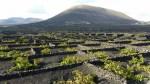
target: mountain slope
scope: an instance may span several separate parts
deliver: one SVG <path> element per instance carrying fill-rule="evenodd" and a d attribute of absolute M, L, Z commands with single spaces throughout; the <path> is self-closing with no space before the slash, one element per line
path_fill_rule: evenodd
<path fill-rule="evenodd" d="M 43 20 L 36 18 L 24 18 L 14 17 L 12 18 L 4 19 L 0 20 L 0 25 L 12 25 L 25 24 L 33 23 L 38 22 Z"/>
<path fill-rule="evenodd" d="M 79 5 L 81 6 L 76 6 L 61 13 L 43 22 L 42 23 L 42 24 L 53 25 L 66 25 L 83 24 L 133 24 L 137 22 L 137 21 L 130 17 L 120 12 L 118 12 L 111 10 L 98 7 L 89 6 L 85 5 Z"/>

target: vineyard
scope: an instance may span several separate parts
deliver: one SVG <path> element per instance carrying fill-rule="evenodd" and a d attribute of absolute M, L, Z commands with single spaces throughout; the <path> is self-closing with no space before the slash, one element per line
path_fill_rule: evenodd
<path fill-rule="evenodd" d="M 150 35 L 146 33 L 105 33 L 73 32 L 48 32 L 46 33 L 24 34 L 23 33 L 17 34 L 0 34 L 0 84 L 150 84 Z"/>

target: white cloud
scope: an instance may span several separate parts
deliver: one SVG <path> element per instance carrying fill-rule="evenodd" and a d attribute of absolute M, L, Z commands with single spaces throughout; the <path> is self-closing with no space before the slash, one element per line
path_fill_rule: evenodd
<path fill-rule="evenodd" d="M 88 4 L 90 5 L 102 7 L 111 9 L 123 12 L 132 17 L 139 20 L 150 21 L 150 13 L 149 8 L 150 10 L 150 4 L 149 6 L 150 1 L 148 0 L 0 0 L 0 18 L 16 17 L 32 17 L 45 18 L 43 19 L 49 18 L 71 7 L 80 4 Z"/>

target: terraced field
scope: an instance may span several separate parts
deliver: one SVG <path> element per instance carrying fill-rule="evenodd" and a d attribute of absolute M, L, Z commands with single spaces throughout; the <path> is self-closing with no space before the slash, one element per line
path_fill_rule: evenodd
<path fill-rule="evenodd" d="M 47 32 L 49 33 L 25 34 L 12 34 L 14 35 L 2 34 L 0 36 L 0 84 L 150 84 L 150 35 L 147 33 L 132 33 L 134 34 L 126 33 L 89 33 L 83 32 L 85 33 L 69 32 Z"/>

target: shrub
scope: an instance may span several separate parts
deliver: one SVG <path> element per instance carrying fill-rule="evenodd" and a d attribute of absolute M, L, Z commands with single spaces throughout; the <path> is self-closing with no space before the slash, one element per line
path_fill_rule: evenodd
<path fill-rule="evenodd" d="M 23 57 L 30 56 L 30 52 L 28 51 L 23 52 L 15 50 L 13 50 L 8 52 L 0 51 L 0 58 L 14 58 L 14 59 L 18 57 Z"/>
<path fill-rule="evenodd" d="M 86 75 L 81 72 L 77 70 L 76 70 L 72 72 L 73 76 L 73 80 L 61 81 L 56 81 L 52 83 L 54 84 L 96 84 L 94 81 L 94 76 L 90 75 L 91 74 Z"/>
<path fill-rule="evenodd" d="M 129 61 L 129 64 L 131 65 L 126 65 L 128 66 L 124 67 L 120 65 L 119 66 L 119 62 L 115 62 L 115 61 L 108 60 L 104 62 L 104 68 L 115 73 L 116 74 L 121 76 L 127 79 L 131 79 L 135 80 L 142 81 L 146 79 L 150 79 L 149 78 L 139 73 L 134 74 L 136 73 L 135 72 L 141 71 L 148 72 L 149 74 L 150 70 L 150 67 L 148 66 L 140 65 L 143 64 L 143 57 L 142 57 L 138 59 L 133 57 L 131 61 Z"/>
<path fill-rule="evenodd" d="M 64 42 L 64 43 L 59 44 L 58 46 L 67 46 L 68 44 Z"/>
<path fill-rule="evenodd" d="M 120 75 L 126 78 L 129 76 L 127 75 L 131 75 L 131 73 L 127 71 L 126 70 L 126 69 L 120 66 L 117 62 L 111 61 L 110 60 L 106 62 L 105 61 L 104 68 L 115 73 L 116 74 Z"/>
<path fill-rule="evenodd" d="M 143 65 L 144 61 L 144 58 L 141 56 L 140 58 L 132 57 L 132 60 L 129 61 L 130 67 L 131 65 L 132 70 L 137 71 L 143 71 L 149 73 L 150 73 L 150 65 L 145 66 L 147 65 Z"/>
<path fill-rule="evenodd" d="M 50 46 L 48 45 L 41 45 L 38 47 L 44 48 L 48 48 Z"/>
<path fill-rule="evenodd" d="M 8 56 L 11 56 L 13 58 L 22 57 L 26 57 L 30 56 L 30 52 L 28 51 L 23 52 L 15 50 L 8 52 Z"/>
<path fill-rule="evenodd" d="M 144 63 L 144 58 L 141 56 L 140 58 L 134 57 L 131 58 L 133 59 L 129 61 L 129 64 L 134 65 L 138 64 L 139 65 Z"/>
<path fill-rule="evenodd" d="M 135 75 L 133 79 L 136 80 L 142 81 L 146 78 L 141 74 L 137 74 L 139 75 Z"/>
<path fill-rule="evenodd" d="M 25 70 L 32 69 L 39 67 L 40 63 L 42 63 L 42 60 L 40 59 L 34 59 L 29 61 L 28 57 L 17 57 L 13 62 L 15 66 L 11 67 L 7 72 L 8 73 L 15 71 L 21 70 Z"/>
<path fill-rule="evenodd" d="M 8 51 L 8 56 L 14 57 L 12 58 L 20 57 L 24 54 L 19 51 L 14 50 L 9 52 Z"/>
<path fill-rule="evenodd" d="M 78 63 L 79 63 L 90 60 L 91 59 L 98 58 L 102 60 L 103 61 L 107 60 L 108 59 L 108 55 L 104 52 L 97 52 L 93 53 L 91 52 L 87 54 L 82 56 L 81 55 L 77 56 L 79 55 L 72 56 L 68 56 L 63 59 L 61 63 L 63 65 L 71 64 Z"/>
<path fill-rule="evenodd" d="M 5 58 L 3 59 L 8 58 L 10 58 L 10 56 L 6 55 L 9 53 L 2 51 L 0 51 L 0 58 Z"/>
<path fill-rule="evenodd" d="M 64 50 L 66 51 L 77 51 L 79 49 L 75 48 L 69 48 L 69 47 Z"/>
<path fill-rule="evenodd" d="M 29 41 L 30 40 L 25 37 L 21 37 L 17 39 L 17 42 L 20 43 L 28 43 Z"/>
<path fill-rule="evenodd" d="M 2 42 L 12 43 L 15 43 L 17 41 L 15 40 L 6 40 Z"/>
<path fill-rule="evenodd" d="M 36 67 L 37 66 L 41 63 L 42 63 L 43 60 L 38 58 L 39 59 L 33 59 L 33 63 Z"/>
<path fill-rule="evenodd" d="M 121 55 L 129 56 L 130 55 L 134 55 L 138 54 L 138 51 L 132 48 L 124 48 L 126 49 L 122 49 L 120 52 Z"/>
<path fill-rule="evenodd" d="M 0 45 L 0 50 L 6 50 L 10 48 L 8 46 L 4 46 Z"/>
<path fill-rule="evenodd" d="M 84 56 L 68 56 L 63 59 L 61 63 L 63 65 L 73 64 L 82 62 L 87 61 L 90 59 L 91 59 L 91 57 L 86 55 Z"/>
<path fill-rule="evenodd" d="M 100 52 L 90 53 L 92 54 L 96 57 L 100 59 L 102 61 L 106 61 L 107 60 L 109 56 L 104 52 L 102 52 L 98 51 Z"/>
<path fill-rule="evenodd" d="M 11 72 L 19 70 L 26 70 L 32 68 L 34 68 L 38 65 L 31 64 L 28 59 L 28 57 L 17 57 L 15 61 L 14 62 L 15 66 L 11 67 L 7 72 Z"/>
<path fill-rule="evenodd" d="M 50 54 L 50 51 L 52 51 L 48 48 L 43 48 L 45 49 L 41 50 L 41 54 L 46 55 L 46 54 Z"/>
<path fill-rule="evenodd" d="M 144 37 L 146 35 L 143 33 L 138 33 L 140 34 L 136 34 L 136 36 L 140 37 Z"/>

